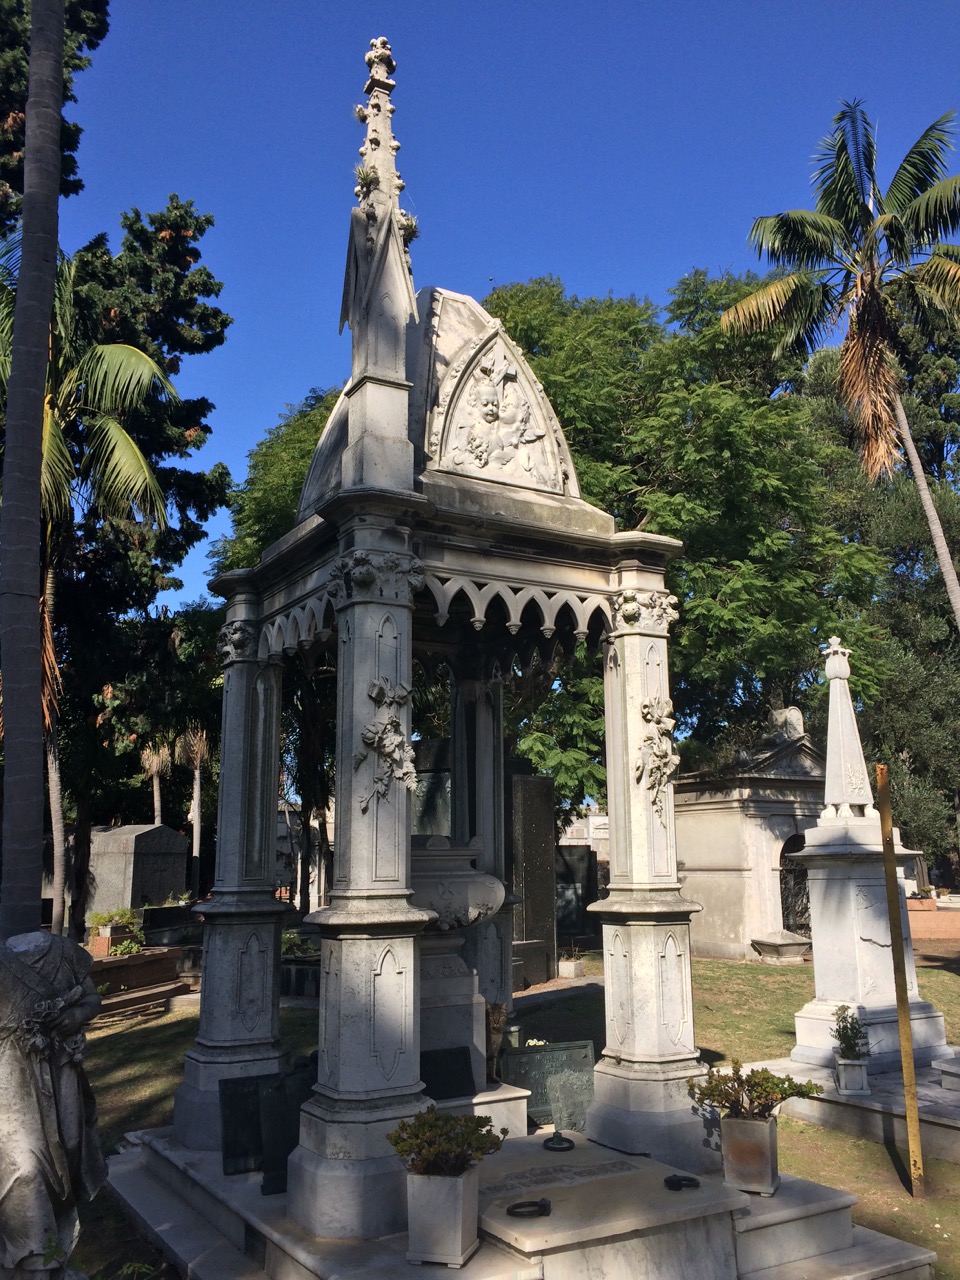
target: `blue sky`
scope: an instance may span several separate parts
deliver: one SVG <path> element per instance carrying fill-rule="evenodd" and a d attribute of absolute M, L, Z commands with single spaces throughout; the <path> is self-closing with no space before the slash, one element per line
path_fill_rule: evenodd
<path fill-rule="evenodd" d="M 201 467 L 222 459 L 242 481 L 248 452 L 310 387 L 340 384 L 349 372 L 349 335 L 337 336 L 346 237 L 361 130 L 351 108 L 363 98 L 364 56 L 372 36 L 387 35 L 397 61 L 394 123 L 406 206 L 421 222 L 412 260 L 417 288 L 432 283 L 482 298 L 492 286 L 552 273 L 579 295 L 636 293 L 662 305 L 678 278 L 695 267 L 738 272 L 758 264 L 745 239 L 754 216 L 809 204 L 810 158 L 842 98 L 862 98 L 878 128 L 881 181 L 930 121 L 960 104 L 958 0 L 591 0 L 247 0 L 113 0 L 110 34 L 75 84 L 78 100 L 66 113 L 85 128 L 78 156 L 85 192 L 61 203 L 61 245 L 70 253 L 103 230 L 119 248 L 119 216 L 130 207 L 156 212 L 174 191 L 217 219 L 202 243 L 204 261 L 225 285 L 220 303 L 236 320 L 219 352 L 187 360 L 178 381 L 182 394 L 206 395 L 217 404 L 211 440 L 196 459 Z M 203 546 L 184 565 L 185 590 L 165 602 L 203 597 L 208 567 Z M 210 523 L 212 537 L 230 527 L 224 512 Z"/>

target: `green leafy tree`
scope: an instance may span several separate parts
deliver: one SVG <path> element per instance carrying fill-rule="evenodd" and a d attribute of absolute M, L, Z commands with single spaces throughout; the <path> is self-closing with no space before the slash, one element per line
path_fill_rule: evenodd
<path fill-rule="evenodd" d="M 24 0 L 0 0 L 0 240 L 15 228 L 21 213 L 24 188 L 24 164 L 31 8 Z M 62 82 L 57 110 L 59 115 L 63 104 L 76 101 L 73 86 L 74 75 L 91 64 L 86 52 L 96 49 L 108 32 L 108 0 L 67 0 L 59 8 L 65 11 L 65 34 L 61 73 Z M 77 124 L 60 117 L 59 128 L 60 171 L 59 192 L 63 197 L 76 194 L 84 187 L 78 175 L 76 155 L 82 130 Z"/>
<path fill-rule="evenodd" d="M 133 510 L 164 527 L 166 520 L 164 496 L 146 460 L 124 428 L 123 418 L 158 393 L 175 403 L 178 396 L 167 378 L 148 356 L 126 344 L 85 343 L 80 331 L 75 306 L 75 264 L 65 257 L 59 262 L 52 320 L 49 329 L 42 436 L 41 507 L 45 530 L 41 570 L 44 585 L 41 616 L 48 659 L 43 699 L 48 783 L 54 855 L 52 932 L 63 931 L 65 847 L 61 785 L 56 728 L 56 692 L 59 687 L 54 636 L 57 567 L 69 553 L 75 530 L 75 505 L 90 507 L 97 518 L 123 518 Z M 13 315 L 16 294 L 17 242 L 4 257 L 0 279 L 0 316 Z M 0 318 L 0 386 L 4 385 L 10 356 L 1 344 L 9 326 Z"/>
<path fill-rule="evenodd" d="M 314 388 L 299 405 L 289 408 L 278 422 L 248 455 L 247 479 L 231 490 L 228 500 L 233 533 L 219 540 L 212 549 L 210 558 L 218 572 L 255 565 L 265 549 L 294 527 L 299 498 L 316 445 L 340 394 L 340 388 L 321 390 Z"/>
<path fill-rule="evenodd" d="M 875 132 L 859 101 L 844 102 L 816 156 L 813 183 L 817 198 L 814 210 L 792 210 L 754 220 L 750 241 L 783 272 L 728 309 L 723 323 L 738 332 L 776 332 L 781 348 L 807 352 L 819 346 L 844 319 L 839 391 L 850 412 L 866 472 L 873 478 L 892 472 L 902 445 L 922 504 L 956 622 L 960 628 L 960 585 L 901 398 L 901 377 L 894 358 L 895 313 L 890 291 L 897 285 L 897 305 L 926 331 L 947 319 L 960 320 L 960 247 L 943 242 L 960 227 L 960 177 L 947 176 L 945 159 L 953 113 L 944 115 L 927 128 L 900 163 L 885 192 L 877 182 Z"/>
<path fill-rule="evenodd" d="M 326 390 L 313 389 L 299 405 L 290 408 L 249 455 L 248 476 L 229 496 L 233 532 L 215 545 L 210 555 L 217 571 L 254 566 L 265 549 L 294 527 L 299 498 L 316 445 L 340 393 L 338 388 Z M 308 909 L 310 868 L 317 858 L 326 869 L 331 859 L 324 814 L 332 797 L 335 711 L 335 683 L 332 669 L 308 663 L 299 654 L 286 661 L 283 686 L 283 752 L 285 773 L 299 799 L 301 823 L 298 899 L 301 912 Z M 311 818 L 318 814 L 320 847 L 314 855 Z"/>

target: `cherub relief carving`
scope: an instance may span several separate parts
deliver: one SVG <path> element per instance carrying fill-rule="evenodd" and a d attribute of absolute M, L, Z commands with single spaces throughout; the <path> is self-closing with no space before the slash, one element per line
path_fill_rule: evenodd
<path fill-rule="evenodd" d="M 544 442 L 547 430 L 531 415 L 531 407 L 519 385 L 515 366 L 506 360 L 498 366 L 489 358 L 472 375 L 470 385 L 454 420 L 451 459 L 455 466 L 487 477 L 533 486 L 547 486 L 552 468 Z"/>

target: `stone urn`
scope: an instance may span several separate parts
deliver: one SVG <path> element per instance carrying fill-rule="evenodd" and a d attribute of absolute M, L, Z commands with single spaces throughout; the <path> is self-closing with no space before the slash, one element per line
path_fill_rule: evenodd
<path fill-rule="evenodd" d="M 724 1182 L 739 1190 L 772 1196 L 779 1185 L 777 1138 L 777 1117 L 755 1118 L 723 1116 L 720 1121 Z"/>
<path fill-rule="evenodd" d="M 447 837 L 431 837 L 425 848 L 412 851 L 411 880 L 413 891 L 412 906 L 436 912 L 437 919 L 429 928 L 445 932 L 473 925 L 495 914 L 504 903 L 505 887 L 498 878 L 475 869 L 479 850 L 469 847 L 453 847 Z"/>

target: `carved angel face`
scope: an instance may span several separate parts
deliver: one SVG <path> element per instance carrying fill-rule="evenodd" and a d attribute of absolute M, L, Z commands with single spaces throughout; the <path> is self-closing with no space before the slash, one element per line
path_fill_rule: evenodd
<path fill-rule="evenodd" d="M 481 386 L 478 395 L 478 411 L 482 420 L 491 425 L 499 419 L 500 411 L 499 398 L 495 387 L 488 383 Z"/>

